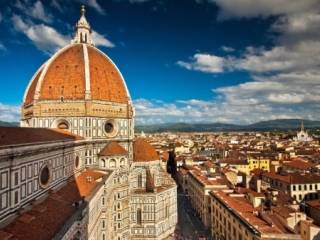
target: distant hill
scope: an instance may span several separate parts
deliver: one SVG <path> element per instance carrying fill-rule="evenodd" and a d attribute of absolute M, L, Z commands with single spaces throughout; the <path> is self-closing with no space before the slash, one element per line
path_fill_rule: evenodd
<path fill-rule="evenodd" d="M 301 124 L 301 119 L 277 119 L 275 120 L 263 121 L 248 125 L 247 127 L 251 129 L 256 129 L 256 130 L 268 128 L 266 129 L 296 129 L 300 128 Z M 319 128 L 320 126 L 320 121 L 304 120 L 303 121 L 305 128 L 313 129 L 314 128 Z"/>
<path fill-rule="evenodd" d="M 5 127 L 14 127 L 19 126 L 19 123 L 17 122 L 10 122 L 0 121 L 0 126 Z"/>
<path fill-rule="evenodd" d="M 164 132 L 168 131 L 175 132 L 199 132 L 232 131 L 259 131 L 282 130 L 299 129 L 301 124 L 301 119 L 277 119 L 275 120 L 263 121 L 252 124 L 246 125 L 241 125 L 222 123 L 169 123 L 165 124 L 145 125 L 136 126 L 136 132 L 142 132 L 140 131 L 149 132 Z M 305 128 L 309 129 L 320 128 L 320 121 L 303 120 Z"/>

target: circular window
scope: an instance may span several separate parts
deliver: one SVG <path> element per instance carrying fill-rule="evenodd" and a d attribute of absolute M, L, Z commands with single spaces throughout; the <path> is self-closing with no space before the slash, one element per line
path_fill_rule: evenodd
<path fill-rule="evenodd" d="M 50 171 L 48 166 L 46 164 L 41 170 L 39 178 L 40 178 L 40 183 L 42 187 L 46 187 L 48 185 L 50 178 Z"/>
<path fill-rule="evenodd" d="M 76 156 L 75 161 L 75 167 L 78 168 L 80 163 L 79 156 Z"/>
<path fill-rule="evenodd" d="M 106 133 L 110 134 L 111 133 L 113 132 L 114 128 L 113 124 L 111 122 L 107 122 L 105 125 L 105 129 Z"/>
<path fill-rule="evenodd" d="M 114 137 L 117 133 L 117 128 L 115 122 L 112 120 L 107 121 L 104 125 L 104 130 L 107 136 L 110 137 Z"/>

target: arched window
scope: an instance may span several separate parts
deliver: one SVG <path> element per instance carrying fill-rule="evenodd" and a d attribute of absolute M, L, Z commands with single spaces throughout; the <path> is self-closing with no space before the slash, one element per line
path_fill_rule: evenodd
<path fill-rule="evenodd" d="M 106 166 L 106 164 L 105 159 L 101 159 L 101 165 L 104 169 Z"/>
<path fill-rule="evenodd" d="M 116 166 L 116 161 L 113 159 L 111 159 L 110 162 L 110 168 L 115 168 Z"/>
<path fill-rule="evenodd" d="M 79 156 L 76 156 L 75 159 L 75 167 L 78 168 L 80 164 Z"/>
<path fill-rule="evenodd" d="M 142 175 L 140 172 L 138 175 L 138 187 L 141 188 L 142 188 Z"/>
<path fill-rule="evenodd" d="M 120 167 L 124 167 L 125 165 L 125 159 L 123 157 L 120 161 Z"/>
<path fill-rule="evenodd" d="M 80 35 L 80 42 L 83 43 L 83 36 L 81 32 Z"/>
<path fill-rule="evenodd" d="M 140 208 L 138 208 L 137 211 L 137 217 L 136 215 L 137 219 L 137 224 L 141 224 L 142 222 L 142 213 Z"/>

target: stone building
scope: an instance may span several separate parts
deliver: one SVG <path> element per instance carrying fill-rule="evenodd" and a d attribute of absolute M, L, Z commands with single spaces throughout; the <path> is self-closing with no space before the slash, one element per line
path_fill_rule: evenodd
<path fill-rule="evenodd" d="M 301 201 L 309 200 L 318 199 L 318 191 L 320 188 L 320 175 L 316 174 L 310 174 L 292 173 L 280 174 L 271 172 L 269 173 L 262 173 L 262 182 L 267 185 L 273 188 L 280 190 L 294 199 L 298 202 L 303 202 Z"/>
<path fill-rule="evenodd" d="M 32 78 L 25 92 L 21 113 L 21 128 L 0 128 L 0 228 L 0 239 L 84 239 L 101 240 L 114 239 L 118 240 L 131 239 L 164 239 L 174 232 L 177 221 L 177 199 L 176 184 L 161 166 L 160 158 L 153 147 L 143 139 L 134 139 L 134 109 L 125 81 L 119 70 L 109 57 L 94 46 L 90 26 L 86 19 L 83 6 L 80 19 L 77 23 L 75 36 L 71 43 L 57 52 L 39 68 Z"/>
<path fill-rule="evenodd" d="M 235 193 L 231 190 L 226 190 L 224 191 L 210 192 L 211 208 L 211 234 L 214 239 L 247 240 L 255 239 L 272 240 L 277 239 L 296 240 L 301 239 L 300 235 L 296 234 L 291 230 L 283 226 L 286 225 L 276 217 L 274 213 L 260 211 L 259 208 L 255 208 L 243 194 Z"/>
<path fill-rule="evenodd" d="M 226 189 L 228 189 L 228 184 L 226 180 L 218 175 L 219 176 L 210 176 L 207 171 L 202 170 L 194 168 L 194 170 L 190 170 L 187 175 L 188 195 L 191 205 L 203 223 L 206 228 L 209 228 L 211 224 L 211 220 L 210 216 L 211 210 L 209 193 L 212 191 L 216 191 Z"/>

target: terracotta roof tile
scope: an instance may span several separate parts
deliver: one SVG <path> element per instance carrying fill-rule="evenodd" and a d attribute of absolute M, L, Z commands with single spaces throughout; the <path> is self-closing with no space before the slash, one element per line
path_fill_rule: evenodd
<path fill-rule="evenodd" d="M 28 90 L 24 104 L 27 105 L 33 102 L 36 88 L 38 81 L 43 69 L 43 65 L 42 67 L 38 72 L 37 74 L 32 81 L 32 82 Z"/>
<path fill-rule="evenodd" d="M 320 200 L 318 199 L 314 200 L 310 200 L 305 202 L 306 204 L 314 208 L 320 209 Z"/>
<path fill-rule="evenodd" d="M 102 156 L 108 156 L 123 155 L 127 155 L 128 153 L 119 143 L 115 142 L 110 142 L 112 143 L 108 143 L 100 152 L 99 155 Z"/>
<path fill-rule="evenodd" d="M 77 207 L 73 204 L 90 195 L 99 184 L 96 180 L 102 177 L 106 176 L 106 174 L 93 170 L 87 170 L 68 183 L 56 192 L 52 192 L 44 201 L 35 206 L 30 210 L 24 213 L 14 221 L 0 231 L 0 239 L 5 239 L 6 235 L 10 237 L 6 239 L 23 240 L 33 240 L 37 239 L 46 240 L 52 239 L 64 225 L 67 220 L 77 211 Z M 45 209 L 45 211 L 38 211 L 38 209 Z M 91 182 L 87 177 L 90 177 Z"/>
<path fill-rule="evenodd" d="M 279 181 L 280 181 L 293 184 L 297 184 L 314 183 L 320 183 L 320 175 L 312 174 L 308 174 L 292 173 L 288 173 L 284 175 L 279 174 L 272 172 L 266 172 L 262 174 L 262 176 Z"/>
<path fill-rule="evenodd" d="M 129 99 L 127 95 L 126 89 L 122 78 L 119 72 L 112 63 L 112 62 L 95 49 L 95 48 L 88 46 L 88 50 L 90 70 L 91 92 L 92 99 L 104 100 L 113 102 L 122 103 L 127 103 Z"/>
<path fill-rule="evenodd" d="M 300 170 L 308 170 L 315 166 L 316 164 L 311 163 L 307 161 L 299 160 L 293 160 L 289 162 L 284 162 L 283 165 L 284 166 Z"/>
<path fill-rule="evenodd" d="M 65 99 L 84 99 L 85 89 L 85 70 L 84 64 L 83 49 L 82 45 L 77 44 L 70 47 L 65 50 L 57 56 L 49 66 L 47 71 L 43 79 L 40 90 L 40 95 L 39 100 L 60 100 L 62 95 Z"/>
<path fill-rule="evenodd" d="M 134 141 L 133 146 L 134 153 L 133 154 L 133 161 L 138 162 L 143 162 L 159 160 L 159 157 L 154 147 L 143 139 L 141 138 L 139 138 Z"/>
<path fill-rule="evenodd" d="M 236 212 L 239 217 L 245 222 L 249 223 L 262 233 L 272 233 L 276 234 L 289 233 L 281 224 L 277 224 L 271 225 L 266 221 L 265 220 L 254 213 L 256 210 L 248 201 L 245 197 L 241 196 L 233 196 L 235 195 L 230 196 L 226 193 L 222 191 L 218 191 L 218 192 L 212 194 L 222 201 L 225 205 L 229 206 L 232 210 Z M 275 220 L 273 218 L 266 216 L 271 221 L 275 224 Z"/>
<path fill-rule="evenodd" d="M 67 47 L 47 61 L 46 65 L 47 69 L 45 73 L 43 71 L 44 67 L 42 66 L 37 74 L 32 81 L 29 88 L 26 93 L 25 105 L 32 103 L 34 99 L 36 86 L 39 82 L 41 73 L 43 76 L 40 87 L 39 100 L 61 100 L 61 97 L 66 100 L 84 100 L 86 88 L 85 83 L 85 62 L 84 57 L 83 44 L 72 44 Z M 120 72 L 110 59 L 108 58 L 97 49 L 95 47 L 87 45 L 89 65 L 88 70 L 90 78 L 90 84 L 91 98 L 94 100 L 100 100 L 126 104 L 129 100 L 129 98 L 125 84 Z"/>
<path fill-rule="evenodd" d="M 84 138 L 77 135 L 64 131 L 54 129 L 40 128 L 32 128 L 12 127 L 0 127 L 0 146 L 12 145 L 25 144 L 42 143 L 47 142 L 58 141 L 79 140 Z"/>

